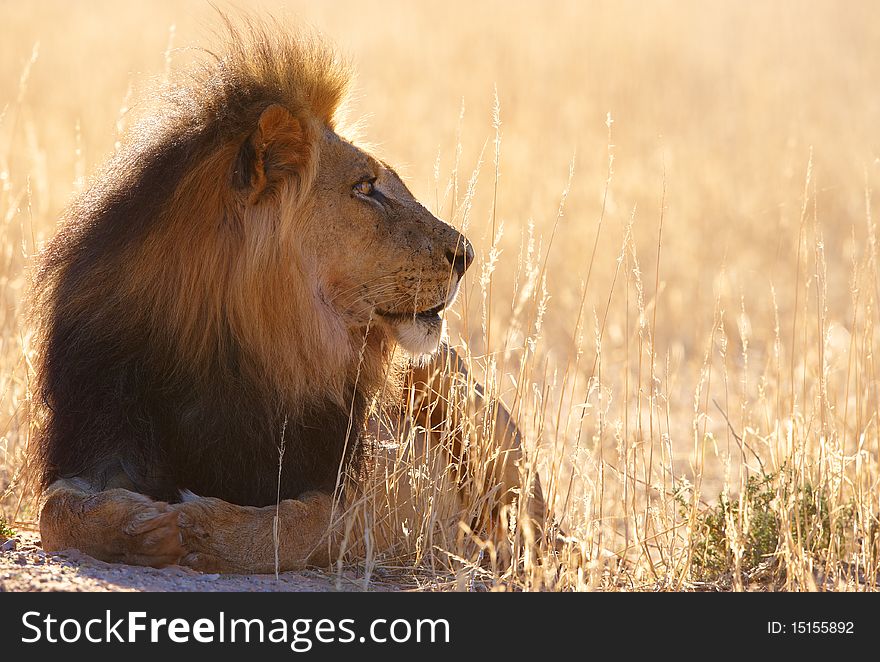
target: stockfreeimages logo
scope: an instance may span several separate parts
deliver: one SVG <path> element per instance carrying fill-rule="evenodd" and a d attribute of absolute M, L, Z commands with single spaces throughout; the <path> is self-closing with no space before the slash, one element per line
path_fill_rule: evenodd
<path fill-rule="evenodd" d="M 428 643 L 450 643 L 450 627 L 447 619 L 372 619 L 363 634 L 358 635 L 355 619 L 322 619 L 302 618 L 292 619 L 228 618 L 223 611 L 214 618 L 182 619 L 151 618 L 145 611 L 129 611 L 122 617 L 115 616 L 107 609 L 103 617 L 85 620 L 74 618 L 59 619 L 48 613 L 29 611 L 22 615 L 23 634 L 20 640 L 25 644 L 48 643 L 152 643 L 169 642 L 182 644 L 191 643 L 270 643 L 288 645 L 293 652 L 308 652 L 317 644 L 375 643 L 379 644 Z"/>

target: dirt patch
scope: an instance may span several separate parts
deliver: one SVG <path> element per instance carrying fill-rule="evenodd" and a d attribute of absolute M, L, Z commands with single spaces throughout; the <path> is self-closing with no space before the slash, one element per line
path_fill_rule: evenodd
<path fill-rule="evenodd" d="M 277 579 L 272 575 L 237 575 L 203 574 L 178 566 L 161 569 L 147 568 L 122 564 L 108 564 L 74 550 L 52 553 L 47 553 L 39 547 L 39 535 L 31 532 L 23 532 L 6 541 L 0 538 L 0 592 L 47 591 L 88 591 L 233 592 L 313 592 L 375 590 L 398 590 L 403 587 L 373 580 L 366 586 L 363 578 L 350 571 L 339 574 L 313 570 L 280 573 Z"/>

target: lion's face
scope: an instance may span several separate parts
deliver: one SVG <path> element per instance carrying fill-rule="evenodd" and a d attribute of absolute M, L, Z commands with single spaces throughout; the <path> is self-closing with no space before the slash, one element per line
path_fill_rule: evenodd
<path fill-rule="evenodd" d="M 434 352 L 443 334 L 442 311 L 451 304 L 475 253 L 465 237 L 429 212 L 416 200 L 393 169 L 336 134 L 327 124 L 295 116 L 283 106 L 273 104 L 262 111 L 255 129 L 237 150 L 233 166 L 233 183 L 242 211 L 244 234 L 250 245 L 243 252 L 260 256 L 269 245 L 267 229 L 281 225 L 282 262 L 275 265 L 286 272 L 279 280 L 301 290 L 298 299 L 309 296 L 320 309 L 315 317 L 331 322 L 299 333 L 311 336 L 348 331 L 348 338 L 365 327 L 381 326 L 408 352 L 417 356 Z M 258 284 L 264 275 L 255 267 L 248 271 Z M 277 306 L 266 315 L 269 322 L 278 318 Z M 283 256 L 288 255 L 296 264 L 284 263 Z M 247 300 L 239 307 L 250 310 Z M 248 293 L 255 288 L 237 288 Z"/>
<path fill-rule="evenodd" d="M 301 243 L 306 257 L 313 256 L 317 265 L 319 298 L 351 328 L 377 323 L 385 326 L 404 349 L 419 356 L 435 351 L 443 333 L 442 311 L 454 300 L 464 273 L 473 260 L 473 249 L 465 237 L 449 225 L 437 218 L 416 200 L 393 169 L 326 129 L 321 138 L 311 206 L 311 220 Z"/>

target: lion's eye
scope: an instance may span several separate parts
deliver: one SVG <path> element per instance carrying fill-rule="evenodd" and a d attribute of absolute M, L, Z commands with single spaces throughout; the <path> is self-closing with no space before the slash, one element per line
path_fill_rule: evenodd
<path fill-rule="evenodd" d="M 375 190 L 374 185 L 375 179 L 371 179 L 367 180 L 364 180 L 354 185 L 353 190 L 357 193 L 364 196 L 372 196 Z"/>

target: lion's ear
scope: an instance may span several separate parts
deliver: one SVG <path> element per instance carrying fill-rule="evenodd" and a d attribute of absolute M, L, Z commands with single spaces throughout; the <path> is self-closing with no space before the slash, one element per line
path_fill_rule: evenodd
<path fill-rule="evenodd" d="M 297 177 L 307 165 L 310 155 L 309 145 L 302 123 L 281 105 L 274 104 L 269 106 L 261 113 L 255 129 L 240 148 L 233 172 L 233 182 L 236 188 L 245 192 L 250 203 L 256 203 L 264 196 L 269 193 L 285 178 Z"/>

